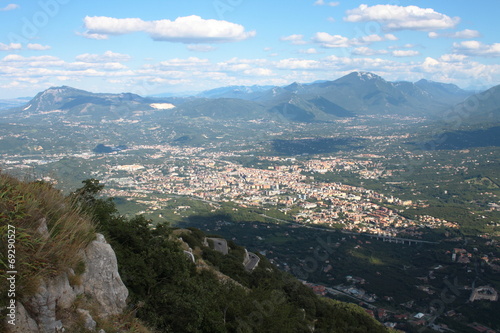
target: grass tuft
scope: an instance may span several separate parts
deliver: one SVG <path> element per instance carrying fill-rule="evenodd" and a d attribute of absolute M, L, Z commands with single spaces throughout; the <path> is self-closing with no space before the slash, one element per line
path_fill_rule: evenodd
<path fill-rule="evenodd" d="M 0 256 L 0 264 L 2 264 L 2 271 L 13 270 L 18 271 L 17 282 L 18 299 L 29 296 L 35 293 L 41 280 L 67 271 L 72 268 L 81 274 L 82 264 L 79 254 L 95 237 L 95 230 L 93 221 L 78 208 L 76 204 L 64 196 L 50 184 L 42 182 L 23 182 L 4 174 L 0 174 L 0 234 L 3 246 L 7 247 L 7 230 L 15 227 L 15 269 L 7 267 L 7 248 L 2 249 Z M 3 291 L 1 295 L 7 295 Z"/>

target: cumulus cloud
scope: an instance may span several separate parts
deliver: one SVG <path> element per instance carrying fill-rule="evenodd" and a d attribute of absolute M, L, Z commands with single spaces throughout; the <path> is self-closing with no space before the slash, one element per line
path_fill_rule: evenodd
<path fill-rule="evenodd" d="M 65 62 L 57 57 L 45 55 L 41 56 L 24 57 L 20 55 L 14 54 L 10 54 L 1 59 L 1 62 L 13 68 L 22 68 L 39 67 L 44 68 L 53 67 L 64 66 Z"/>
<path fill-rule="evenodd" d="M 350 40 L 346 37 L 344 37 L 340 35 L 330 35 L 329 33 L 323 32 L 319 32 L 315 34 L 311 41 L 321 44 L 322 47 L 329 48 L 338 48 L 349 47 L 350 45 Z"/>
<path fill-rule="evenodd" d="M 179 17 L 173 21 L 165 19 L 164 20 L 146 21 L 139 18 L 122 18 L 124 19 L 100 16 L 90 17 L 88 16 L 84 18 L 84 25 L 87 31 L 81 35 L 88 35 L 101 38 L 102 36 L 128 34 L 136 32 L 143 32 L 148 34 L 153 40 L 186 43 L 186 44 L 232 42 L 248 39 L 256 35 L 255 31 L 246 32 L 244 26 L 226 21 L 211 19 L 207 20 L 195 15 L 191 16 Z"/>
<path fill-rule="evenodd" d="M 186 59 L 178 58 L 162 61 L 159 64 L 160 67 L 164 69 L 167 68 L 172 68 L 174 69 L 181 68 L 185 70 L 189 70 L 196 69 L 202 67 L 206 67 L 211 64 L 208 59 L 203 59 L 196 57 L 190 57 Z"/>
<path fill-rule="evenodd" d="M 305 36 L 298 34 L 293 34 L 288 36 L 282 37 L 279 39 L 282 41 L 286 41 L 290 42 L 295 45 L 302 45 L 307 43 L 303 40 L 303 37 Z"/>
<path fill-rule="evenodd" d="M 393 34 L 385 34 L 384 36 L 386 40 L 389 40 L 394 41 L 399 40 L 398 37 L 397 37 Z"/>
<path fill-rule="evenodd" d="M 478 41 L 473 40 L 471 41 L 465 41 L 453 44 L 453 48 L 455 53 L 474 56 L 499 57 L 500 57 L 500 43 L 489 44 L 485 44 Z"/>
<path fill-rule="evenodd" d="M 460 62 L 464 61 L 467 57 L 466 55 L 452 54 L 444 54 L 438 59 L 444 62 Z"/>
<path fill-rule="evenodd" d="M 20 6 L 16 4 L 8 4 L 8 5 L 2 8 L 0 8 L 0 11 L 9 11 L 14 10 L 20 8 Z"/>
<path fill-rule="evenodd" d="M 406 6 L 406 7 L 394 5 L 378 5 L 370 6 L 363 4 L 357 8 L 347 11 L 344 20 L 348 22 L 364 22 L 375 21 L 380 23 L 384 30 L 421 30 L 425 31 L 427 30 L 448 29 L 453 28 L 459 23 L 460 18 L 456 17 L 452 18 L 444 14 L 437 12 L 431 8 L 421 8 L 417 6 Z"/>
<path fill-rule="evenodd" d="M 440 37 L 440 35 L 438 33 L 434 32 L 429 32 L 428 35 L 428 37 L 434 39 Z"/>
<path fill-rule="evenodd" d="M 246 75 L 253 76 L 263 76 L 261 77 L 273 76 L 275 75 L 271 69 L 265 68 L 253 68 L 251 69 L 245 70 L 242 72 Z"/>
<path fill-rule="evenodd" d="M 389 52 L 385 50 L 376 50 L 366 47 L 359 47 L 352 50 L 351 54 L 358 55 L 368 56 L 377 55 L 386 54 Z"/>
<path fill-rule="evenodd" d="M 386 34 L 382 36 L 375 34 L 362 36 L 362 37 L 352 39 L 339 35 L 331 35 L 325 32 L 317 32 L 312 39 L 313 42 L 321 44 L 322 47 L 327 48 L 341 48 L 353 46 L 359 46 L 387 40 L 397 40 L 397 37 L 391 34 Z"/>
<path fill-rule="evenodd" d="M 7 51 L 18 50 L 22 49 L 22 45 L 19 43 L 14 43 L 6 44 L 0 43 L 0 51 Z"/>
<path fill-rule="evenodd" d="M 429 32 L 428 37 L 431 38 L 437 38 L 441 37 L 448 38 L 467 39 L 476 38 L 481 36 L 480 32 L 475 30 L 465 29 L 466 30 L 459 31 L 452 33 L 443 33 Z"/>
<path fill-rule="evenodd" d="M 341 3 L 339 2 L 326 2 L 323 0 L 318 0 L 314 2 L 314 5 L 317 6 L 323 6 L 325 5 L 334 7 L 339 5 Z"/>
<path fill-rule="evenodd" d="M 276 68 L 281 69 L 316 69 L 321 68 L 321 63 L 319 62 L 320 61 L 303 59 L 289 58 L 290 59 L 285 59 L 279 60 L 276 64 Z"/>
<path fill-rule="evenodd" d="M 415 50 L 395 50 L 391 52 L 392 55 L 396 57 L 410 57 L 420 55 L 420 52 L 419 52 Z"/>
<path fill-rule="evenodd" d="M 0 86 L 8 87 L 18 85 L 15 89 L 26 86 L 26 89 L 34 89 L 35 84 L 29 82 L 40 80 L 40 84 L 47 86 L 59 84 L 66 80 L 65 84 L 94 82 L 88 80 L 103 80 L 114 83 L 113 89 L 119 91 L 139 89 L 144 82 L 158 84 L 162 89 L 168 84 L 195 87 L 199 89 L 212 88 L 225 85 L 234 85 L 268 84 L 283 85 L 294 81 L 301 82 L 311 82 L 315 80 L 333 79 L 357 70 L 374 72 L 388 80 L 419 80 L 423 76 L 434 81 L 455 83 L 464 86 L 469 86 L 472 81 L 495 84 L 500 73 L 500 65 L 479 63 L 462 54 L 445 54 L 438 58 L 414 59 L 408 61 L 404 58 L 383 59 L 375 54 L 390 55 L 392 50 L 374 50 L 362 45 L 352 51 L 359 56 L 328 56 L 313 60 L 300 57 L 284 59 L 248 59 L 234 58 L 216 63 L 207 59 L 195 57 L 168 59 L 155 63 L 151 63 L 135 68 L 128 68 L 116 60 L 126 60 L 112 52 L 94 55 L 80 55 L 75 62 L 66 62 L 56 57 L 50 56 L 25 57 L 17 54 L 10 54 L 0 59 Z"/>
<path fill-rule="evenodd" d="M 91 54 L 87 53 L 76 56 L 76 60 L 78 61 L 90 63 L 96 63 L 115 62 L 128 61 L 132 58 L 130 56 L 125 54 L 115 53 L 111 51 L 107 51 L 102 54 Z"/>
<path fill-rule="evenodd" d="M 84 37 L 88 39 L 102 40 L 106 40 L 109 39 L 109 36 L 107 35 L 95 33 L 90 33 L 87 31 L 85 32 L 76 32 L 77 35 Z"/>
<path fill-rule="evenodd" d="M 51 47 L 47 45 L 43 45 L 34 43 L 30 43 L 26 45 L 29 50 L 35 50 L 42 51 L 51 49 Z"/>

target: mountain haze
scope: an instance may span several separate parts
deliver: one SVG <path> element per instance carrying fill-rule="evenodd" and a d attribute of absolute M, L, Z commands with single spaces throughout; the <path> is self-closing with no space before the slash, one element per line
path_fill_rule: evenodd
<path fill-rule="evenodd" d="M 255 86 L 230 86 L 207 91 L 195 97 L 183 98 L 149 98 L 130 93 L 112 94 L 102 93 L 98 94 L 65 86 L 50 88 L 38 94 L 23 107 L 4 112 L 12 116 L 33 117 L 47 112 L 61 114 L 65 117 L 84 117 L 98 120 L 104 118 L 114 119 L 156 113 L 156 117 L 165 118 L 175 117 L 194 118 L 204 117 L 216 120 L 254 120 L 272 118 L 298 122 L 326 122 L 342 118 L 367 115 L 376 116 L 395 115 L 417 117 L 436 117 L 448 108 L 464 100 L 471 94 L 454 85 L 422 80 L 415 83 L 407 82 L 390 82 L 377 75 L 366 72 L 354 72 L 333 81 L 321 81 L 309 84 L 294 83 L 283 87 Z"/>

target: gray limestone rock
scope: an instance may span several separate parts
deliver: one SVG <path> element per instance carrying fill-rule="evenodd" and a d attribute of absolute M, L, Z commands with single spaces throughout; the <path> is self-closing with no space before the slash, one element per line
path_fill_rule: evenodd
<path fill-rule="evenodd" d="M 77 309 L 77 311 L 81 316 L 84 322 L 84 328 L 87 330 L 91 331 L 95 331 L 97 323 L 95 321 L 90 314 L 91 313 L 87 310 L 81 309 Z"/>
<path fill-rule="evenodd" d="M 72 287 L 69 283 L 68 274 L 63 273 L 53 278 L 42 281 L 36 294 L 26 300 L 17 303 L 17 324 L 14 333 L 52 333 L 65 331 L 64 323 L 56 315 L 56 310 L 70 309 L 78 295 L 85 293 L 91 299 L 99 305 L 102 317 L 121 313 L 126 306 L 126 300 L 128 296 L 128 292 L 119 275 L 116 256 L 112 248 L 105 240 L 103 235 L 97 234 L 96 240 L 90 243 L 81 253 L 86 269 L 81 277 L 82 285 Z M 78 313 L 84 320 L 85 329 L 92 331 L 96 329 L 96 323 L 88 310 L 78 308 Z"/>
<path fill-rule="evenodd" d="M 116 256 L 112 248 L 106 241 L 103 235 L 97 234 L 96 240 L 90 243 L 83 253 L 83 257 L 86 265 L 86 270 L 82 277 L 82 284 L 85 293 L 90 295 L 101 305 L 103 313 L 107 315 L 120 314 L 126 306 L 126 300 L 128 296 L 128 291 L 122 281 L 118 272 L 118 268 Z"/>
<path fill-rule="evenodd" d="M 11 327 L 11 333 L 37 333 L 39 332 L 37 323 L 28 313 L 24 307 L 22 303 L 18 302 L 16 304 L 16 325 Z M 9 328 L 10 324 L 8 327 Z"/>

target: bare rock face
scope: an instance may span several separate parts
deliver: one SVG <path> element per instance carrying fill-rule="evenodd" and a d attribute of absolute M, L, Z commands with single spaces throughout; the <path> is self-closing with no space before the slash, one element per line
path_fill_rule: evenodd
<path fill-rule="evenodd" d="M 16 325 L 10 331 L 16 333 L 36 333 L 40 332 L 37 324 L 34 319 L 30 317 L 30 316 L 24 307 L 22 303 L 17 302 L 16 307 Z"/>
<path fill-rule="evenodd" d="M 84 294 L 99 307 L 100 316 L 105 317 L 121 313 L 125 309 L 128 292 L 119 275 L 116 256 L 113 250 L 101 234 L 97 234 L 96 240 L 92 242 L 82 251 L 81 255 L 85 265 L 85 271 L 81 276 L 81 285 L 72 287 L 68 279 L 68 274 L 63 273 L 55 277 L 41 282 L 40 286 L 36 294 L 29 299 L 17 303 L 16 312 L 16 326 L 11 327 L 11 332 L 22 333 L 51 333 L 65 331 L 64 321 L 57 317 L 56 310 L 69 310 L 78 295 Z M 86 330 L 95 330 L 95 322 L 87 309 L 78 309 L 77 314 L 84 319 Z"/>
<path fill-rule="evenodd" d="M 86 294 L 91 295 L 102 307 L 102 312 L 107 315 L 120 314 L 126 306 L 126 300 L 128 296 L 128 291 L 122 281 L 118 272 L 118 266 L 116 256 L 112 248 L 106 241 L 103 235 L 97 233 L 97 239 L 90 244 L 84 251 L 83 256 L 86 266 L 86 270 L 82 277 L 82 285 Z"/>
<path fill-rule="evenodd" d="M 69 308 L 75 299 L 76 295 L 69 283 L 67 275 L 63 273 L 54 278 L 47 281 L 42 281 L 37 293 L 30 299 L 26 305 L 31 312 L 33 319 L 37 322 L 40 332 L 55 332 L 57 327 L 61 326 L 60 322 L 56 319 L 56 308 L 63 309 Z"/>

